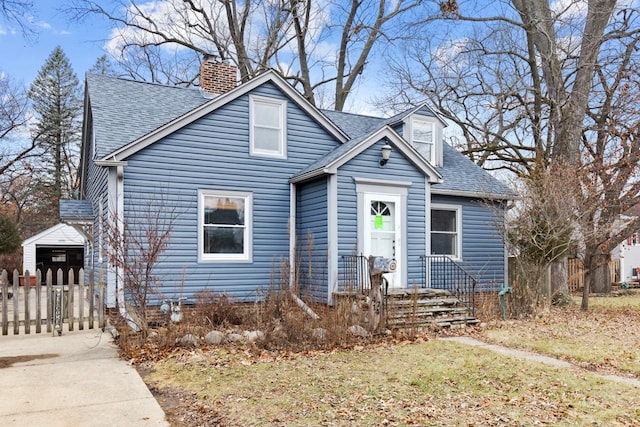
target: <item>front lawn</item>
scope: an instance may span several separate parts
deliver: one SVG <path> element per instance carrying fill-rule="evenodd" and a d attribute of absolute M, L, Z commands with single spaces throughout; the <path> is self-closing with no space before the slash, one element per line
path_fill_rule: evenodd
<path fill-rule="evenodd" d="M 640 426 L 640 389 L 595 377 L 586 372 L 574 372 L 498 355 L 492 352 L 446 341 L 430 340 L 426 342 L 386 345 L 342 351 L 293 355 L 266 353 L 256 356 L 240 349 L 182 351 L 155 365 L 154 370 L 145 379 L 157 393 L 179 390 L 193 397 L 193 411 L 216 413 L 216 425 L 241 426 L 332 426 L 485 425 L 498 426 L 543 425 L 578 426 L 583 425 Z M 182 424 L 179 417 L 169 413 L 173 426 L 195 425 L 193 420 Z"/>
<path fill-rule="evenodd" d="M 331 345 L 324 345 L 322 350 L 314 350 L 310 342 L 298 340 L 309 321 L 294 315 L 305 315 L 296 306 L 289 307 L 284 317 L 293 316 L 284 329 L 295 345 L 288 348 L 279 341 L 256 343 L 227 343 L 220 347 L 174 348 L 165 345 L 155 356 L 145 353 L 147 362 L 139 365 L 150 388 L 163 407 L 172 426 L 449 426 L 522 426 L 537 425 L 572 426 L 640 426 L 640 387 L 607 380 L 595 374 L 615 374 L 638 378 L 640 373 L 640 293 L 631 291 L 619 297 L 591 297 L 591 311 L 581 312 L 579 304 L 563 309 L 552 308 L 529 321 L 490 321 L 488 327 L 455 331 L 509 347 L 528 350 L 568 360 L 580 367 L 569 370 L 514 358 L 453 342 L 438 340 L 435 335 L 411 335 L 411 341 L 400 336 L 370 339 L 355 344 L 336 332 Z M 341 314 L 331 321 L 349 318 Z M 208 310 L 207 319 L 216 318 Z M 210 307 L 220 311 L 217 302 Z M 328 312 L 321 317 L 332 320 Z M 173 342 L 170 334 L 167 343 Z"/>
<path fill-rule="evenodd" d="M 524 349 L 553 356 L 576 363 L 585 368 L 616 372 L 640 377 L 640 293 L 636 291 L 629 291 L 624 295 L 613 297 L 590 297 L 590 310 L 585 312 L 579 309 L 580 300 L 574 297 L 575 305 L 561 309 L 553 309 L 549 312 L 532 320 L 500 322 L 480 334 L 482 339 L 510 347 Z"/>

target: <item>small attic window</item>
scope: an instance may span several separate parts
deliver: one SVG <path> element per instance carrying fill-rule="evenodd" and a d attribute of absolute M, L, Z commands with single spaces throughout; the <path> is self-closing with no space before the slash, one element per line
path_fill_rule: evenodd
<path fill-rule="evenodd" d="M 250 133 L 250 151 L 251 155 L 286 159 L 286 101 L 255 96 L 250 96 L 250 118 L 251 122 Z"/>
<path fill-rule="evenodd" d="M 429 162 L 434 163 L 435 155 L 435 140 L 434 136 L 435 134 L 434 123 L 425 120 L 413 119 L 411 123 L 411 142 L 418 152 L 424 156 Z"/>

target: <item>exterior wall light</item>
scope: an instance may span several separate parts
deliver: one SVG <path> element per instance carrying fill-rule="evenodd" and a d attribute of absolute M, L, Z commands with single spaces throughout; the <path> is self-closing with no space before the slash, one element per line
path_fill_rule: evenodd
<path fill-rule="evenodd" d="M 392 147 L 388 144 L 386 144 L 381 147 L 381 152 L 382 158 L 380 161 L 380 166 L 384 166 L 388 161 L 390 157 L 392 149 Z"/>

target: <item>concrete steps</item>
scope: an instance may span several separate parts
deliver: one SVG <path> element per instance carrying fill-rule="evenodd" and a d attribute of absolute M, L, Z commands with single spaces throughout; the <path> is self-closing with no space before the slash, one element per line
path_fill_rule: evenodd
<path fill-rule="evenodd" d="M 462 325 L 473 325 L 480 322 L 472 314 L 471 309 L 467 307 L 448 291 L 439 289 L 423 288 L 407 289 L 390 289 L 387 298 L 386 321 L 388 328 L 393 329 L 440 327 L 440 328 L 453 327 L 458 327 Z"/>

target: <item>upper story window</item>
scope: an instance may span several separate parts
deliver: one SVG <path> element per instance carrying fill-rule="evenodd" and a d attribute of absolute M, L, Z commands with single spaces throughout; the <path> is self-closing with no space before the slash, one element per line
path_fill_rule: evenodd
<path fill-rule="evenodd" d="M 199 260 L 204 261 L 250 261 L 252 244 L 252 197 L 251 193 L 201 190 L 199 194 Z"/>
<path fill-rule="evenodd" d="M 279 158 L 286 159 L 286 101 L 255 96 L 250 96 L 250 154 L 253 155 Z"/>
<path fill-rule="evenodd" d="M 460 249 L 461 245 L 461 218 L 459 206 L 433 205 L 431 211 L 431 255 L 445 255 L 460 259 L 461 255 Z"/>
<path fill-rule="evenodd" d="M 413 119 L 411 125 L 411 140 L 414 146 L 420 154 L 422 154 L 430 163 L 434 163 L 435 157 L 435 134 L 434 123 L 425 120 Z"/>

